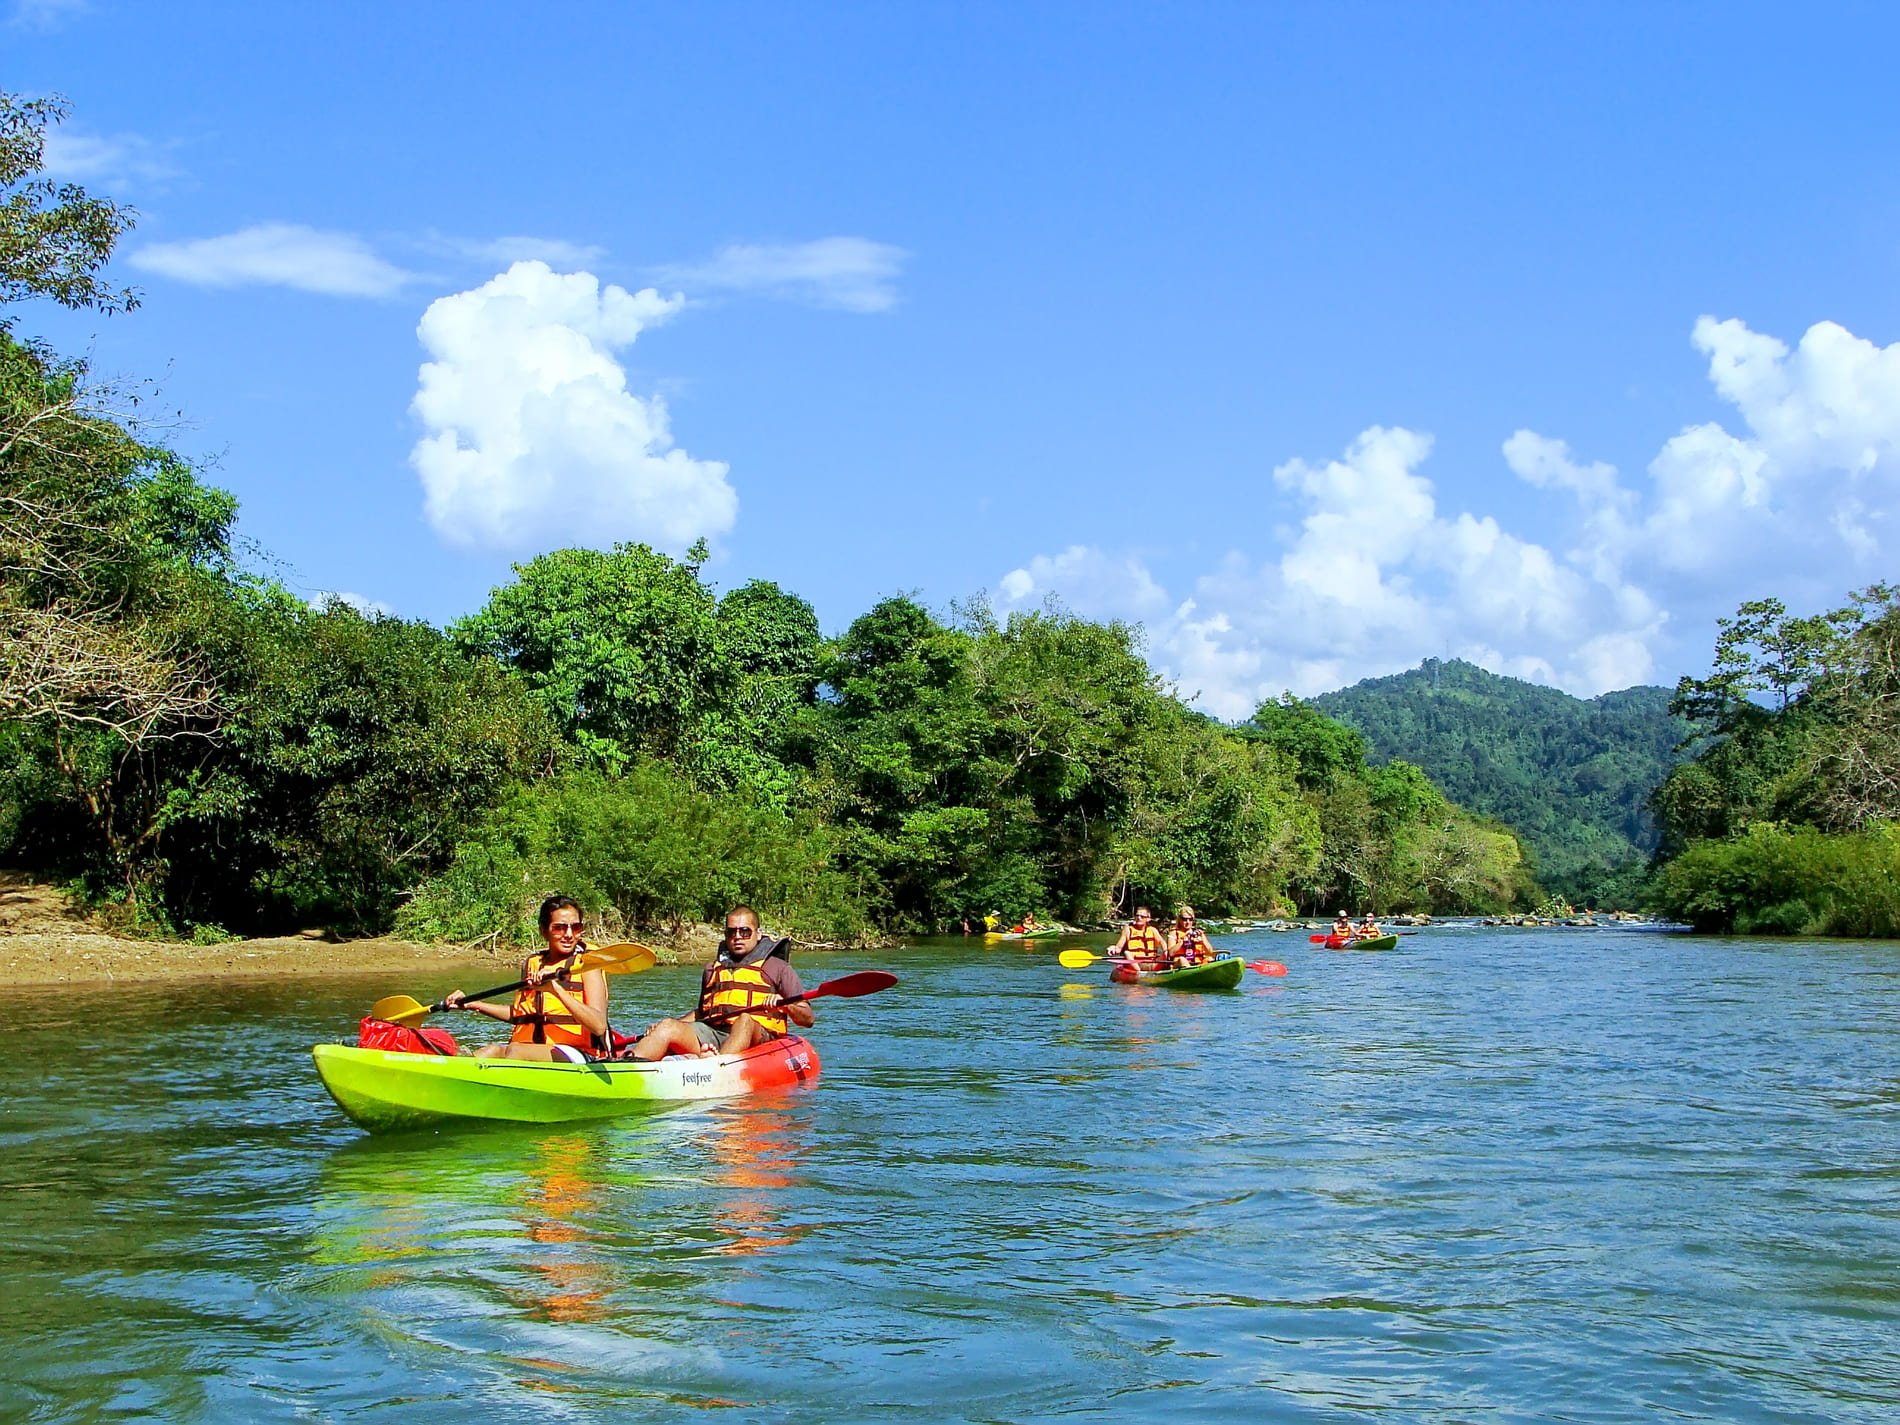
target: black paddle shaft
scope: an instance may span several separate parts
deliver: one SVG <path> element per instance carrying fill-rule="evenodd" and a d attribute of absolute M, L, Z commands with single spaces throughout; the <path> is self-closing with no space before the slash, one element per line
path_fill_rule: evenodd
<path fill-rule="evenodd" d="M 525 978 L 515 982 L 464 995 L 463 1004 L 505 993 L 517 991 L 527 987 L 528 982 Z M 450 1007 L 444 999 L 430 1006 L 430 1013 L 446 1012 Z M 579 959 L 587 953 L 584 948 L 568 958 Z M 555 978 L 561 977 L 561 972 L 557 966 Z M 598 965 L 591 968 L 605 968 Z"/>

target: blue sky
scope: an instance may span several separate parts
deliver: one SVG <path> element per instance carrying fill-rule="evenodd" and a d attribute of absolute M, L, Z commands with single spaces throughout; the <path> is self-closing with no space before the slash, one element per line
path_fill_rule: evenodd
<path fill-rule="evenodd" d="M 1306 695 L 1449 653 L 1586 694 L 1700 668 L 1718 615 L 1770 592 L 1811 608 L 1900 569 L 1886 551 L 1900 510 L 1900 128 L 1890 75 L 1900 24 L 1889 6 L 1625 5 L 239 5 L 38 0 L 5 11 L 0 87 L 72 101 L 49 155 L 55 170 L 140 209 L 116 270 L 145 293 L 140 311 L 110 320 L 27 306 L 15 322 L 113 375 L 159 381 L 176 443 L 242 500 L 242 529 L 308 597 L 334 590 L 439 624 L 478 607 L 515 561 L 563 543 L 711 541 L 720 586 L 766 577 L 808 597 L 834 631 L 886 593 L 915 592 L 937 608 L 985 590 L 1004 611 L 1058 598 L 1081 613 L 1141 620 L 1154 664 L 1209 710 L 1232 718 L 1287 687 Z"/>

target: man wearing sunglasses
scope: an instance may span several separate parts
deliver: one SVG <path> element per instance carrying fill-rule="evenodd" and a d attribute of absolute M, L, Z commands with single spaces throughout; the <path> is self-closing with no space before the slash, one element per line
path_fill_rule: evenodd
<path fill-rule="evenodd" d="M 803 993 L 802 983 L 789 962 L 789 940 L 761 936 L 756 912 L 742 905 L 727 913 L 720 951 L 703 975 L 699 1003 L 692 1015 L 659 1021 L 632 1047 L 632 1058 L 656 1060 L 671 1054 L 707 1056 L 737 1053 L 788 1033 L 790 1024 L 809 1029 L 816 1021 L 809 1003 L 781 1003 Z"/>
<path fill-rule="evenodd" d="M 1145 905 L 1136 905 L 1131 923 L 1124 926 L 1120 937 L 1108 954 L 1128 960 L 1137 972 L 1149 972 L 1168 967 L 1168 946 L 1165 933 L 1153 925 L 1151 909 Z"/>

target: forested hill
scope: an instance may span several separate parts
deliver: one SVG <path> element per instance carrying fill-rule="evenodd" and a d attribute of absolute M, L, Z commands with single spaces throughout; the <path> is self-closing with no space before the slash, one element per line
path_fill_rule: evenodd
<path fill-rule="evenodd" d="M 1648 858 L 1658 842 L 1647 796 L 1682 758 L 1675 749 L 1690 729 L 1667 712 L 1670 689 L 1638 686 L 1585 701 L 1548 687 L 1493 674 L 1463 661 L 1428 660 L 1415 670 L 1362 683 L 1312 700 L 1315 706 L 1362 733 L 1374 760 L 1404 759 L 1424 769 L 1451 800 L 1508 824 L 1535 848 L 1544 885 L 1582 900 L 1595 900 L 1612 872 Z"/>

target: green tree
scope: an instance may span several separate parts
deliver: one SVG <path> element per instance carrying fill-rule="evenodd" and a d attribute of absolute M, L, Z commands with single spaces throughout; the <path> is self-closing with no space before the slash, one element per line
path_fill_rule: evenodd
<path fill-rule="evenodd" d="M 806 601 L 768 581 L 755 580 L 721 597 L 714 617 L 717 658 L 716 695 L 706 702 L 700 734 L 702 778 L 709 785 L 735 790 L 761 805 L 782 813 L 789 811 L 796 789 L 796 776 L 790 764 L 801 731 L 800 718 L 815 703 L 825 646 L 815 613 Z"/>
<path fill-rule="evenodd" d="M 1883 584 L 1853 593 L 1847 606 L 1796 619 L 1776 599 L 1753 600 L 1719 625 L 1714 669 L 1707 679 L 1683 679 L 1677 698 L 1684 712 L 1712 730 L 1701 753 L 1658 787 L 1654 801 L 1668 835 L 1654 889 L 1658 907 L 1705 930 L 1862 935 L 1895 933 L 1892 826 L 1900 819 L 1900 588 Z"/>
<path fill-rule="evenodd" d="M 808 939 L 847 941 L 862 935 L 865 921 L 847 878 L 833 868 L 831 843 L 823 830 L 764 815 L 732 796 L 697 789 L 666 764 L 642 759 L 617 776 L 595 768 L 578 768 L 504 796 L 458 844 L 453 860 L 399 911 L 398 926 L 408 934 L 469 940 L 493 936 L 525 945 L 534 943 L 533 906 L 555 890 L 578 897 L 609 935 L 631 934 L 639 927 L 713 918 L 740 901 L 761 907 L 773 928 Z"/>
<path fill-rule="evenodd" d="M 606 768 L 623 768 L 642 755 L 690 763 L 697 751 L 704 712 L 720 691 L 715 597 L 698 576 L 705 549 L 697 547 L 686 562 L 677 562 L 643 544 L 622 544 L 609 551 L 560 549 L 515 567 L 515 581 L 494 591 L 484 609 L 453 624 L 452 635 L 467 650 L 496 658 L 516 671 L 568 736 Z"/>
<path fill-rule="evenodd" d="M 1289 757 L 1302 787 L 1311 791 L 1323 791 L 1362 774 L 1367 751 L 1365 740 L 1357 732 L 1289 693 L 1274 701 L 1263 702 L 1240 729 L 1241 735 L 1260 741 Z"/>
<path fill-rule="evenodd" d="M 223 748 L 186 771 L 175 770 L 164 844 L 167 860 L 166 906 L 174 923 L 210 922 L 248 930 L 311 922 L 359 932 L 384 930 L 400 902 L 421 882 L 447 864 L 463 834 L 505 793 L 551 775 L 565 760 L 565 750 L 542 707 L 512 674 L 491 659 L 468 657 L 428 624 L 362 615 L 337 601 L 314 611 L 273 590 L 226 608 L 218 668 L 234 710 Z"/>
<path fill-rule="evenodd" d="M 1012 799 L 997 795 L 1007 769 L 991 761 L 984 746 L 988 723 L 970 674 L 970 636 L 940 623 L 924 607 L 905 597 L 886 598 L 857 619 L 836 642 L 823 668 L 825 692 L 805 723 L 804 745 L 812 770 L 804 803 L 838 829 L 841 863 L 857 878 L 873 914 L 886 924 L 934 928 L 1002 890 L 990 877 L 1000 877 L 1031 905 L 1041 904 L 1044 887 L 1019 844 L 1023 829 L 1003 815 Z M 1013 806 L 1026 817 L 1028 801 L 1019 795 Z"/>
<path fill-rule="evenodd" d="M 1114 911 L 1125 913 L 1139 902 L 1162 908 L 1187 901 L 1212 913 L 1289 911 L 1288 885 L 1313 873 L 1323 844 L 1316 807 L 1298 791 L 1289 759 L 1259 740 L 1241 737 L 1171 700 L 1159 700 L 1160 710 L 1154 727 L 1138 746 L 1139 767 L 1127 812 L 1118 823 L 1109 861 Z"/>
<path fill-rule="evenodd" d="M 120 237 L 134 225 L 135 213 L 108 200 L 91 197 L 80 186 L 58 184 L 43 176 L 46 130 L 66 117 L 68 105 L 59 97 L 26 100 L 0 91 L 0 305 L 43 296 L 70 308 L 89 308 L 105 312 L 126 311 L 138 305 L 137 292 L 108 286 L 99 276 Z"/>
<path fill-rule="evenodd" d="M 151 847 L 162 793 L 151 771 L 166 743 L 214 740 L 227 712 L 191 633 L 193 614 L 225 584 L 235 503 L 228 494 L 202 486 L 172 454 L 140 440 L 113 416 L 90 405 L 78 366 L 63 365 L 0 331 L 0 560 L 8 572 L 0 584 L 0 714 L 15 724 L 14 744 L 59 773 L 84 830 L 51 833 L 51 842 L 70 856 L 84 842 L 108 882 L 133 901 L 153 872 Z"/>

